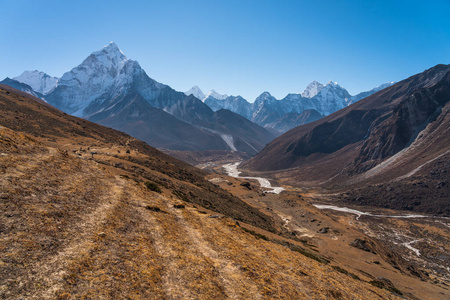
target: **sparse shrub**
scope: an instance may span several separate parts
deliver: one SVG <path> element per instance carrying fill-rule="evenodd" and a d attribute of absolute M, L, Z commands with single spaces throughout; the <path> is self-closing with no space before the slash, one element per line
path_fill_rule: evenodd
<path fill-rule="evenodd" d="M 167 212 L 156 206 L 147 205 L 144 207 L 148 210 L 155 212 L 163 213 L 167 214 Z"/>
<path fill-rule="evenodd" d="M 249 233 L 255 236 L 256 238 L 261 239 L 268 241 L 269 241 L 269 238 L 263 235 L 251 230 L 247 229 L 243 227 L 241 227 L 244 231 Z"/>
<path fill-rule="evenodd" d="M 150 210 L 156 212 L 160 212 L 161 210 L 159 207 L 147 205 L 145 208 L 148 210 Z"/>
<path fill-rule="evenodd" d="M 353 278 L 353 279 L 360 280 L 359 276 L 344 269 L 338 266 L 332 266 L 332 268 L 339 272 L 349 276 Z"/>
<path fill-rule="evenodd" d="M 289 245 L 289 248 L 293 251 L 297 252 L 307 257 L 317 261 L 321 263 L 328 264 L 330 261 L 327 259 L 319 256 L 306 250 L 301 248 L 294 245 Z"/>
<path fill-rule="evenodd" d="M 387 287 L 387 291 L 388 290 L 399 295 L 403 295 L 403 294 L 400 290 L 393 286 L 391 287 Z"/>
<path fill-rule="evenodd" d="M 185 193 L 181 191 L 177 190 L 173 190 L 173 194 L 174 194 L 179 198 L 182 200 L 187 201 L 185 202 L 190 202 L 189 199 Z"/>
<path fill-rule="evenodd" d="M 62 292 L 58 294 L 56 295 L 58 296 L 56 296 L 58 300 L 70 299 L 71 298 L 71 294 L 66 292 Z"/>
<path fill-rule="evenodd" d="M 152 182 L 147 181 L 143 184 L 145 184 L 146 188 L 150 190 L 155 192 L 160 193 L 162 192 L 159 186 Z"/>
<path fill-rule="evenodd" d="M 343 299 L 343 296 L 341 292 L 336 290 L 329 290 L 329 294 L 335 299 Z"/>
<path fill-rule="evenodd" d="M 372 285 L 381 289 L 382 288 L 385 286 L 383 282 L 381 281 L 375 280 L 371 280 L 373 281 L 368 282 Z"/>
<path fill-rule="evenodd" d="M 179 209 L 184 209 L 185 207 L 185 205 L 181 204 L 176 204 L 172 207 Z"/>
<path fill-rule="evenodd" d="M 371 284 L 381 289 L 384 288 L 389 291 L 390 291 L 399 295 L 403 295 L 403 293 L 398 289 L 388 280 L 379 277 L 379 279 L 383 279 L 381 280 L 373 280 L 369 282 Z"/>

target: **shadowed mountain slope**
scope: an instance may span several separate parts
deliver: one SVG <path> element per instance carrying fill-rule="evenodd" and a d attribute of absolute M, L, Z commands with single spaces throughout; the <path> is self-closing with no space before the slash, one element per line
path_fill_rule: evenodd
<path fill-rule="evenodd" d="M 356 166 L 371 159 L 382 159 L 397 152 L 405 147 L 411 138 L 414 131 L 412 127 L 421 125 L 437 112 L 449 100 L 446 96 L 449 65 L 439 65 L 433 68 L 398 83 L 318 121 L 298 127 L 281 136 L 268 145 L 246 165 L 251 169 L 261 171 L 276 170 L 297 167 L 308 157 L 314 154 L 329 154 L 337 151 L 348 145 L 358 142 L 362 142 L 363 146 L 357 160 Z M 375 139 L 382 138 L 380 130 L 388 130 L 395 122 L 404 124 L 408 128 L 403 132 L 405 136 L 400 140 L 398 135 L 391 139 L 384 151 L 377 152 L 378 156 L 370 156 L 366 159 L 364 149 L 368 149 L 368 143 Z M 407 120 L 402 118 L 402 110 L 411 109 L 410 113 L 416 113 Z M 431 97 L 425 98 L 421 94 L 432 93 Z M 381 140 L 382 144 L 386 145 L 385 141 Z M 423 108 L 427 109 L 421 114 Z M 413 117 L 419 117 L 416 121 Z M 441 87 L 445 89 L 441 91 Z"/>
<path fill-rule="evenodd" d="M 402 81 L 337 112 L 317 121 L 294 129 L 281 136 L 268 145 L 257 155 L 245 164 L 245 168 L 257 171 L 275 171 L 289 183 L 329 187 L 356 186 L 363 187 L 368 184 L 387 183 L 399 185 L 395 191 L 381 192 L 388 187 L 371 188 L 372 192 L 366 196 L 373 200 L 364 202 L 394 208 L 450 214 L 448 199 L 450 192 L 448 188 L 449 171 L 439 172 L 439 168 L 447 170 L 449 166 L 447 157 L 450 149 L 449 117 L 450 85 L 450 65 L 438 65 L 430 69 Z M 438 188 L 423 189 L 423 180 L 429 181 L 429 185 L 443 185 Z M 351 201 L 362 200 L 361 193 L 351 192 Z M 424 167 L 440 163 L 441 167 L 430 170 Z"/>

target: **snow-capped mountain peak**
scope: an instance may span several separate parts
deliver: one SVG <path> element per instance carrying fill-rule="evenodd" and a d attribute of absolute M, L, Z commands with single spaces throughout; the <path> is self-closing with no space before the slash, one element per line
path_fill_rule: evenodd
<path fill-rule="evenodd" d="M 330 79 L 326 85 L 327 86 L 331 86 L 340 87 L 340 85 L 338 83 L 331 80 Z"/>
<path fill-rule="evenodd" d="M 68 72 L 64 73 L 62 77 L 58 80 L 56 88 L 54 89 L 55 93 L 51 93 L 51 101 L 60 101 L 59 105 L 72 114 L 79 116 L 83 116 L 83 110 L 93 101 L 107 92 L 112 92 L 112 88 L 118 92 L 124 91 L 133 80 L 134 76 L 145 73 L 136 61 L 129 60 L 113 41 L 98 51 L 92 53 L 79 65 Z"/>
<path fill-rule="evenodd" d="M 302 97 L 307 98 L 311 98 L 317 95 L 324 87 L 324 85 L 314 80 L 315 81 L 311 82 L 301 94 Z"/>
<path fill-rule="evenodd" d="M 259 97 L 259 98 L 264 99 L 270 98 L 273 96 L 268 92 L 266 91 L 262 93 Z"/>
<path fill-rule="evenodd" d="M 109 86 L 111 82 L 120 72 L 129 60 L 127 58 L 114 42 L 111 42 L 100 50 L 92 53 L 78 66 L 70 71 L 65 73 L 58 82 L 58 85 L 82 85 L 93 79 L 90 78 L 100 78 L 101 82 L 103 86 Z"/>
<path fill-rule="evenodd" d="M 45 95 L 51 91 L 56 85 L 58 78 L 56 77 L 52 77 L 45 73 L 40 71 L 35 70 L 33 71 L 25 71 L 19 76 L 12 78 L 15 80 L 28 85 L 35 91 Z"/>
<path fill-rule="evenodd" d="M 227 96 L 229 95 L 224 94 L 224 95 L 217 93 L 214 89 L 212 90 L 207 94 L 205 98 L 211 97 L 219 100 L 224 100 L 229 97 Z"/>
<path fill-rule="evenodd" d="M 109 44 L 105 46 L 100 50 L 92 53 L 86 60 L 95 58 L 100 63 L 107 68 L 113 68 L 119 71 L 123 66 L 128 59 L 122 51 L 118 47 L 114 42 L 110 42 Z"/>
<path fill-rule="evenodd" d="M 196 85 L 195 84 L 189 91 L 185 92 L 185 95 L 192 95 L 199 99 L 203 101 L 206 97 L 205 95 L 200 88 Z"/>
<path fill-rule="evenodd" d="M 266 103 L 271 102 L 269 103 L 277 102 L 279 101 L 268 92 L 266 91 L 264 92 L 256 98 L 254 103 L 257 103 L 254 105 L 261 105 L 262 103 Z"/>

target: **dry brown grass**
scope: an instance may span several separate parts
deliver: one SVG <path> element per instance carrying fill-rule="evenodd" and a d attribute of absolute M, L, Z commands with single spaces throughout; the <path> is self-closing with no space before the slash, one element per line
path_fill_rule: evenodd
<path fill-rule="evenodd" d="M 105 165 L 43 145 L 5 128 L 1 130 L 2 141 L 7 135 L 11 141 L 10 146 L 1 148 L 0 162 L 2 166 L 1 181 L 2 237 L 0 245 L 3 254 L 0 266 L 0 292 L 3 298 L 64 299 L 221 299 L 229 298 L 244 299 L 264 298 L 269 299 L 327 298 L 325 290 L 333 290 L 345 295 L 361 295 L 360 298 L 376 298 L 370 287 L 356 281 L 349 283 L 348 279 L 329 268 L 277 244 L 259 239 L 244 231 L 231 218 L 209 218 L 210 214 L 199 213 L 199 209 L 185 203 L 185 209 L 173 208 L 181 201 L 165 191 L 161 194 L 148 190 L 143 183 L 132 179 L 135 175 L 119 176 L 109 172 Z M 164 212 L 146 209 L 147 206 L 160 207 Z"/>
<path fill-rule="evenodd" d="M 14 129 L 0 128 L 0 297 L 8 299 L 208 299 L 324 299 L 341 296 L 357 299 L 396 298 L 386 290 L 377 290 L 367 283 L 352 279 L 328 266 L 317 262 L 276 243 L 259 239 L 240 228 L 232 218 L 268 229 L 263 235 L 275 235 L 279 226 L 270 217 L 204 179 L 205 174 L 159 152 L 127 136 L 89 123 L 46 108 L 45 104 L 26 104 L 26 97 L 16 96 L 13 108 L 20 111 L 21 122 L 15 122 L 14 110 L 0 110 L 2 125 L 11 125 Z M 151 181 L 161 186 L 161 193 L 152 192 L 145 187 L 144 181 Z M 45 110 L 45 123 L 39 115 L 38 110 Z M 220 213 L 228 217 L 209 218 Z M 66 132 L 72 123 L 76 130 Z M 180 203 L 184 205 L 184 209 L 173 208 Z M 147 207 L 160 207 L 160 211 L 147 209 Z M 2 97 L 0 88 L 0 101 L 13 100 Z M 97 152 L 93 159 L 89 151 Z M 51 131 L 44 130 L 53 124 Z"/>

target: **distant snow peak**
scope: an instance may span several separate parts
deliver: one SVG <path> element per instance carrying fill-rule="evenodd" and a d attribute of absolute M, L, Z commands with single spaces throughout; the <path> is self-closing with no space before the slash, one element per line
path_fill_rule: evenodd
<path fill-rule="evenodd" d="M 224 100 L 229 97 L 227 96 L 229 95 L 224 94 L 224 95 L 217 93 L 214 89 L 210 91 L 206 96 L 206 98 L 210 97 L 220 100 Z"/>
<path fill-rule="evenodd" d="M 257 99 L 264 100 L 268 99 L 273 98 L 271 94 L 268 91 L 264 91 Z"/>
<path fill-rule="evenodd" d="M 205 95 L 200 88 L 196 85 L 191 88 L 191 89 L 184 93 L 188 96 L 191 95 L 192 95 L 197 98 L 203 101 L 206 97 Z"/>
<path fill-rule="evenodd" d="M 118 47 L 114 42 L 112 42 L 102 48 L 101 50 L 93 52 L 90 57 L 95 57 L 98 61 L 106 67 L 109 68 L 114 67 L 118 70 L 120 70 L 128 59 L 125 55 Z"/>
<path fill-rule="evenodd" d="M 52 77 L 45 73 L 37 70 L 31 71 L 25 71 L 19 76 L 12 78 L 15 80 L 28 85 L 35 91 L 45 95 L 48 93 L 56 86 L 58 79 L 57 77 Z"/>
<path fill-rule="evenodd" d="M 391 81 L 389 82 L 385 82 L 387 83 L 382 84 L 379 86 L 373 89 L 375 91 L 379 91 L 386 88 L 391 86 L 397 82 Z"/>
<path fill-rule="evenodd" d="M 123 55 L 125 56 L 125 55 L 120 49 L 114 41 L 111 41 L 110 43 L 104 46 L 102 50 L 104 50 L 108 52 L 119 52 Z"/>
<path fill-rule="evenodd" d="M 324 87 L 324 85 L 314 80 L 315 81 L 311 82 L 301 94 L 302 97 L 307 98 L 311 98 L 317 95 Z"/>
<path fill-rule="evenodd" d="M 326 86 L 338 87 L 341 88 L 341 87 L 338 83 L 331 80 L 329 80 Z"/>

